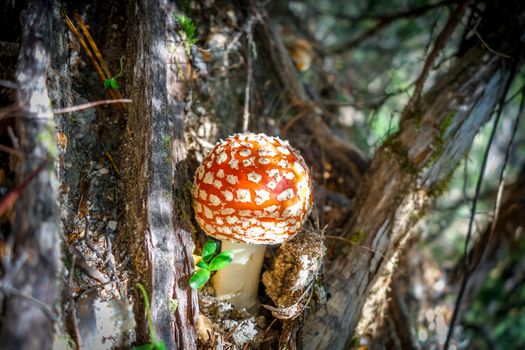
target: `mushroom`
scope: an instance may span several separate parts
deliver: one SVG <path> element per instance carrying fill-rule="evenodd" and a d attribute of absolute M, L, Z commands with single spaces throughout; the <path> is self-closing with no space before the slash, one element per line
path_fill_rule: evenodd
<path fill-rule="evenodd" d="M 212 280 L 216 296 L 231 303 L 237 307 L 251 309 L 257 305 L 257 295 L 262 264 L 267 244 L 280 244 L 299 232 L 312 206 L 312 178 L 305 162 L 298 152 L 285 141 L 263 134 L 244 133 L 234 135 L 218 143 L 210 153 L 203 160 L 196 172 L 192 192 L 194 200 L 194 209 L 197 221 L 206 234 L 222 241 L 222 250 L 232 250 L 234 254 L 234 261 L 225 268 L 217 272 Z"/>

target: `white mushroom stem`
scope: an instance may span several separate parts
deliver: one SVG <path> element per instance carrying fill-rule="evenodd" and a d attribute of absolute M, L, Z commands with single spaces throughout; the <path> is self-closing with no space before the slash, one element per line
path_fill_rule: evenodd
<path fill-rule="evenodd" d="M 257 306 L 257 299 L 261 270 L 265 252 L 266 246 L 262 244 L 249 244 L 226 241 L 222 241 L 222 251 L 227 250 L 233 250 L 234 256 L 232 263 L 215 274 L 212 281 L 216 296 L 220 299 L 231 302 L 234 306 L 250 310 Z"/>

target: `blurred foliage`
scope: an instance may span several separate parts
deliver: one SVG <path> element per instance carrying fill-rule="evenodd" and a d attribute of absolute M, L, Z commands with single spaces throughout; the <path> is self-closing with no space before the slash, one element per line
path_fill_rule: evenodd
<path fill-rule="evenodd" d="M 478 296 L 467 312 L 465 317 L 467 332 L 472 340 L 472 346 L 479 349 L 492 349 L 496 343 L 500 349 L 521 349 L 525 348 L 525 309 L 525 278 L 523 256 L 525 249 L 525 242 L 521 240 L 519 250 L 502 260 L 495 269 L 491 272 Z"/>
<path fill-rule="evenodd" d="M 311 0 L 307 1 L 291 1 L 288 7 L 300 21 L 302 29 L 322 45 L 319 49 L 322 68 L 333 80 L 333 87 L 338 93 L 335 103 L 352 108 L 342 109 L 348 115 L 343 117 L 344 123 L 351 126 L 347 129 L 347 135 L 370 156 L 386 137 L 398 129 L 399 116 L 409 97 L 424 60 L 431 44 L 447 20 L 448 11 L 442 6 L 429 9 L 419 16 L 403 15 L 414 9 L 436 3 L 436 1 L 359 1 L 353 2 L 339 1 L 321 2 Z M 435 76 L 448 68 L 461 34 L 461 29 L 441 54 L 437 65 L 428 80 L 426 86 L 431 86 Z M 381 24 L 382 19 L 389 16 L 398 17 L 385 26 Z M 354 45 L 350 45 L 342 51 L 341 47 L 354 41 L 359 41 Z M 376 26 L 381 28 L 371 36 L 370 34 Z"/>

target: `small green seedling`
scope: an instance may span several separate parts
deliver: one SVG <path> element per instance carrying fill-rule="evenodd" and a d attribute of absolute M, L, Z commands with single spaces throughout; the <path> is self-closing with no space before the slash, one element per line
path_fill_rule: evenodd
<path fill-rule="evenodd" d="M 123 63 L 124 57 L 123 55 L 120 59 L 120 70 L 118 74 L 111 78 L 105 80 L 104 83 L 104 90 L 106 90 L 109 88 L 115 90 L 119 89 L 119 85 L 117 81 L 117 77 L 118 78 L 122 75 L 123 71 Z"/>
<path fill-rule="evenodd" d="M 143 285 L 137 282 L 137 287 L 141 292 L 143 296 L 145 306 L 145 310 L 149 328 L 150 338 L 150 343 L 134 347 L 134 350 L 167 350 L 166 345 L 162 341 L 157 338 L 155 330 L 153 325 L 153 321 L 150 308 L 149 299 L 146 291 Z"/>
<path fill-rule="evenodd" d="M 191 277 L 189 283 L 192 288 L 199 289 L 209 280 L 212 271 L 217 271 L 222 269 L 227 266 L 232 262 L 234 255 L 232 251 L 226 250 L 214 257 L 215 253 L 217 249 L 217 245 L 215 241 L 209 239 L 203 247 L 202 258 L 197 264 L 200 269 L 195 271 Z"/>
<path fill-rule="evenodd" d="M 190 18 L 184 15 L 174 15 L 175 19 L 179 23 L 181 27 L 183 32 L 185 33 L 186 39 L 189 44 L 190 45 L 194 45 L 197 41 L 196 37 L 195 39 L 196 26 Z"/>

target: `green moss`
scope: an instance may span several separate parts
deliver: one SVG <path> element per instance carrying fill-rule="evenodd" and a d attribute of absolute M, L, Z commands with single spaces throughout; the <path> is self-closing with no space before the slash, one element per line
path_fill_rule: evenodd
<path fill-rule="evenodd" d="M 433 186 L 432 187 L 428 193 L 430 197 L 438 197 L 448 191 L 452 183 L 453 177 L 454 172 L 450 172 L 452 173 L 447 177 L 439 181 Z"/>
<path fill-rule="evenodd" d="M 397 138 L 397 134 L 388 137 L 383 143 L 383 147 L 388 149 L 397 156 L 400 161 L 401 168 L 408 173 L 414 177 L 418 177 L 420 171 L 414 165 L 408 156 L 408 153 L 404 146 L 401 144 Z"/>
<path fill-rule="evenodd" d="M 167 134 L 165 134 L 162 139 L 163 143 L 167 150 L 171 152 L 171 139 L 172 141 L 171 135 Z"/>
<path fill-rule="evenodd" d="M 162 138 L 162 140 L 163 144 L 167 151 L 167 157 L 166 161 L 168 165 L 170 165 L 172 160 L 172 139 L 171 135 L 167 134 L 165 134 Z"/>
<path fill-rule="evenodd" d="M 192 20 L 192 19 L 185 15 L 178 15 L 174 14 L 175 19 L 180 26 L 180 30 L 178 30 L 178 34 L 182 39 L 185 47 L 185 51 L 188 57 L 191 55 L 191 46 L 196 44 L 197 40 L 195 36 L 196 34 L 196 26 Z"/>
<path fill-rule="evenodd" d="M 363 231 L 359 230 L 352 235 L 350 239 L 352 243 L 356 244 L 360 244 L 366 237 L 366 235 Z"/>
<path fill-rule="evenodd" d="M 435 149 L 429 160 L 428 164 L 429 166 L 435 163 L 443 153 L 445 144 L 445 134 L 452 124 L 455 115 L 456 115 L 457 111 L 453 110 L 453 111 L 449 112 L 445 118 L 440 128 L 439 129 L 438 136 L 435 143 Z"/>
<path fill-rule="evenodd" d="M 181 28 L 181 29 L 178 34 L 185 34 L 180 36 L 184 36 L 189 45 L 193 45 L 196 43 L 197 39 L 195 38 L 196 30 L 196 26 L 192 20 L 188 16 L 182 15 L 174 15 L 174 16 L 176 20 L 179 24 Z"/>
<path fill-rule="evenodd" d="M 454 117 L 457 113 L 457 112 L 458 111 L 454 110 L 450 112 L 449 112 L 445 119 L 441 128 L 441 132 L 440 133 L 441 137 L 443 137 L 445 133 L 452 124 Z"/>
<path fill-rule="evenodd" d="M 350 349 L 351 348 L 358 348 L 360 344 L 360 337 L 358 336 L 356 336 L 351 339 Z"/>
<path fill-rule="evenodd" d="M 56 149 L 57 151 L 55 136 L 52 128 L 50 127 L 46 127 L 37 135 L 37 139 L 40 144 L 48 151 L 50 156 L 53 158 L 57 157 L 56 156 Z"/>
<path fill-rule="evenodd" d="M 416 125 L 416 130 L 420 131 L 422 124 L 423 114 L 420 110 L 419 107 L 412 112 L 412 118 L 414 119 L 415 127 Z"/>
<path fill-rule="evenodd" d="M 170 312 L 175 313 L 176 309 L 177 311 L 178 304 L 178 300 L 173 298 L 169 300 L 169 308 Z"/>

